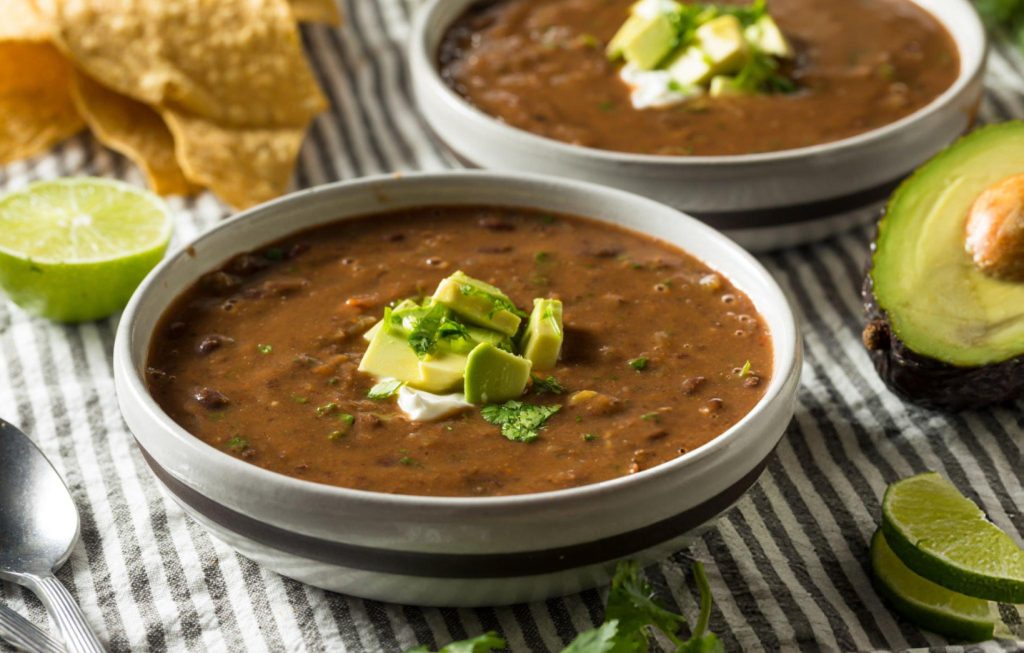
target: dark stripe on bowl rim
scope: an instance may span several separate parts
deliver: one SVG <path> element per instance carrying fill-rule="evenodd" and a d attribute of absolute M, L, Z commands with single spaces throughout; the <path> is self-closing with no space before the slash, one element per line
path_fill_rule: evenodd
<path fill-rule="evenodd" d="M 459 579 L 509 578 L 554 573 L 624 558 L 674 539 L 702 525 L 731 507 L 757 481 L 765 467 L 771 452 L 738 481 L 717 495 L 690 509 L 660 521 L 631 531 L 584 543 L 542 550 L 491 554 L 435 553 L 383 549 L 331 541 L 285 530 L 242 514 L 207 497 L 176 478 L 154 460 L 142 446 L 136 441 L 149 467 L 166 488 L 180 501 L 219 526 L 259 544 L 296 556 L 356 570 L 416 577 Z"/>
<path fill-rule="evenodd" d="M 756 229 L 768 229 L 814 221 L 862 210 L 877 208 L 881 216 L 881 206 L 909 174 L 909 172 L 891 181 L 854 193 L 807 203 L 758 209 L 711 212 L 695 212 L 679 206 L 674 207 L 719 230 Z M 431 134 L 457 160 L 465 167 L 475 169 L 486 169 L 456 150 L 431 129 Z"/>

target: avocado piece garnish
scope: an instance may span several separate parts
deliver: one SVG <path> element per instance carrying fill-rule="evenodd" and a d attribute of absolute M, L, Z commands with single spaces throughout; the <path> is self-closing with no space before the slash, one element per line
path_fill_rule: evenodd
<path fill-rule="evenodd" d="M 522 355 L 533 363 L 533 369 L 538 371 L 549 370 L 556 366 L 561 350 L 563 339 L 563 307 L 561 301 L 553 299 L 543 299 L 539 298 L 534 300 L 534 307 L 529 319 L 522 341 Z"/>
<path fill-rule="evenodd" d="M 475 404 L 492 404 L 514 399 L 522 395 L 529 381 L 532 364 L 530 360 L 502 350 L 489 343 L 481 343 L 469 354 L 465 368 L 465 390 L 466 400 Z"/>

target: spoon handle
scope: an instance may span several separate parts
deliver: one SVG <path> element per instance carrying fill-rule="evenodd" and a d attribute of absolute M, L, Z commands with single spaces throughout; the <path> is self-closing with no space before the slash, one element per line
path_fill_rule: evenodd
<path fill-rule="evenodd" d="M 54 640 L 46 633 L 16 612 L 4 605 L 0 604 L 0 636 L 11 644 L 20 649 L 34 653 L 62 653 L 64 650 L 63 646 Z"/>
<path fill-rule="evenodd" d="M 45 575 L 23 574 L 20 581 L 38 596 L 58 626 L 63 636 L 66 650 L 70 653 L 103 653 L 104 649 L 88 624 L 81 610 L 66 587 L 52 574 Z"/>

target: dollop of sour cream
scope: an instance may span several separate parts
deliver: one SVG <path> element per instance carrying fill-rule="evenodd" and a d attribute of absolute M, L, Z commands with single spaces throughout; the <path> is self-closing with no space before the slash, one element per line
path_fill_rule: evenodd
<path fill-rule="evenodd" d="M 703 92 L 697 87 L 682 87 L 673 81 L 671 74 L 665 70 L 642 70 L 630 62 L 622 67 L 619 74 L 620 78 L 631 90 L 631 103 L 635 109 L 660 108 L 680 104 L 687 100 Z"/>
<path fill-rule="evenodd" d="M 433 421 L 462 411 L 474 405 L 467 402 L 464 394 L 457 393 L 442 395 L 435 394 L 403 385 L 399 390 L 397 396 L 397 403 L 411 421 Z"/>
<path fill-rule="evenodd" d="M 634 14 L 646 19 L 651 20 L 658 17 L 660 14 L 673 13 L 679 9 L 679 3 L 674 0 L 641 0 L 633 6 L 631 10 Z"/>

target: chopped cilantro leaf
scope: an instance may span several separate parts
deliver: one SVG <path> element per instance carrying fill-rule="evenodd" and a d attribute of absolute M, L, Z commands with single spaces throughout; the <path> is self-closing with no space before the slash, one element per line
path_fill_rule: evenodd
<path fill-rule="evenodd" d="M 340 421 L 350 426 L 355 423 L 355 416 L 351 414 L 347 413 L 342 413 L 339 417 Z"/>
<path fill-rule="evenodd" d="M 453 340 L 460 339 L 467 340 L 470 338 L 467 326 L 450 316 L 446 316 L 441 322 L 437 331 L 437 338 L 444 340 Z"/>
<path fill-rule="evenodd" d="M 409 344 L 415 352 L 421 358 L 432 352 L 436 345 L 439 329 L 447 314 L 447 310 L 443 305 L 437 304 L 432 306 L 420 317 L 415 322 L 408 339 Z"/>
<path fill-rule="evenodd" d="M 376 400 L 383 400 L 391 397 L 395 395 L 403 384 L 402 382 L 396 379 L 389 379 L 378 383 L 369 390 L 367 397 Z"/>
<path fill-rule="evenodd" d="M 408 456 L 404 456 L 399 459 L 399 463 L 406 466 L 415 466 L 418 464 L 415 459 Z"/>
<path fill-rule="evenodd" d="M 337 411 L 339 407 L 336 403 L 331 402 L 321 406 L 316 407 L 316 412 L 317 416 L 322 417 L 329 415 Z"/>
<path fill-rule="evenodd" d="M 742 378 L 749 376 L 751 374 L 752 368 L 751 361 L 747 360 L 744 365 L 738 373 L 738 376 Z"/>
<path fill-rule="evenodd" d="M 488 299 L 492 305 L 492 309 L 487 317 L 491 318 L 497 313 L 503 310 L 510 312 L 521 318 L 527 318 L 528 314 L 518 309 L 512 301 L 506 297 L 487 292 L 470 284 L 461 284 L 458 289 L 462 295 L 467 297 L 476 296 Z"/>
<path fill-rule="evenodd" d="M 300 404 L 304 404 L 308 403 L 308 398 L 302 395 L 296 394 L 292 394 L 290 398 L 295 403 Z"/>
<path fill-rule="evenodd" d="M 616 106 L 614 102 L 608 101 L 603 101 L 599 103 L 598 108 L 602 111 L 608 112 L 613 110 Z"/>
<path fill-rule="evenodd" d="M 660 413 L 655 411 L 656 412 L 650 412 L 645 414 L 641 416 L 641 419 L 647 421 L 652 421 L 656 422 L 660 421 Z"/>
<path fill-rule="evenodd" d="M 587 442 L 594 441 L 597 437 L 597 436 L 591 433 L 585 433 L 587 434 L 583 434 L 582 439 Z"/>
<path fill-rule="evenodd" d="M 565 393 L 566 389 L 556 378 L 550 375 L 545 379 L 535 375 L 531 375 L 533 384 L 532 387 L 537 394 L 547 394 L 560 395 Z"/>
<path fill-rule="evenodd" d="M 228 440 L 226 444 L 228 449 L 234 452 L 243 452 L 249 449 L 249 442 L 244 438 L 235 436 Z"/>
<path fill-rule="evenodd" d="M 258 344 L 257 349 L 260 353 L 265 355 L 269 354 L 273 351 L 273 347 L 268 344 Z"/>
<path fill-rule="evenodd" d="M 542 251 L 537 251 L 534 256 L 534 261 L 537 263 L 543 263 L 548 262 L 551 258 L 550 252 Z"/>
<path fill-rule="evenodd" d="M 501 427 L 502 434 L 511 441 L 528 442 L 535 440 L 544 426 L 547 420 L 562 408 L 558 405 L 544 406 L 529 404 L 513 400 L 500 405 L 491 405 L 483 407 L 481 412 L 484 419 L 490 423 Z"/>
<path fill-rule="evenodd" d="M 642 371 L 647 369 L 649 363 L 649 359 L 645 357 L 639 357 L 628 361 L 629 366 L 638 371 Z"/>
<path fill-rule="evenodd" d="M 798 88 L 793 81 L 778 71 L 779 62 L 772 56 L 755 47 L 750 47 L 748 57 L 745 64 L 735 77 L 735 84 L 738 89 L 753 93 L 786 94 L 795 92 Z"/>

